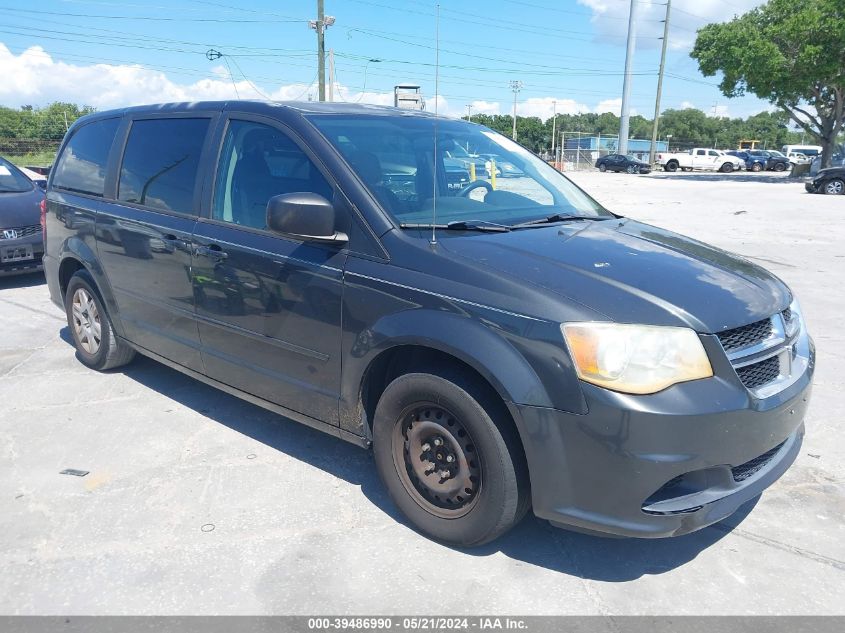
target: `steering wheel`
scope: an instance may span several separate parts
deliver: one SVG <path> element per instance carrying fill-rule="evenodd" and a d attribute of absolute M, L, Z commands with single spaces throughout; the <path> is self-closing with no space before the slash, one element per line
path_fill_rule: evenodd
<path fill-rule="evenodd" d="M 488 193 L 493 191 L 492 185 L 488 182 L 484 180 L 477 180 L 461 190 L 459 197 L 468 197 L 469 193 L 474 190 L 480 187 L 484 187 Z"/>

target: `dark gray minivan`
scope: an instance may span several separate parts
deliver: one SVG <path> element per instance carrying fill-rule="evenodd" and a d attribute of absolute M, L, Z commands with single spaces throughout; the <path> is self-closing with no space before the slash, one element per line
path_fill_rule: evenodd
<path fill-rule="evenodd" d="M 613 214 L 528 150 L 483 126 L 423 113 L 360 105 L 236 102 L 153 105 L 84 116 L 69 129 L 48 182 L 44 264 L 52 300 L 65 310 L 80 362 L 100 371 L 124 365 L 138 352 L 244 399 L 374 451 L 376 467 L 394 502 L 418 529 L 441 541 L 467 546 L 489 542 L 518 522 L 528 510 L 556 525 L 614 535 L 660 537 L 684 534 L 722 520 L 779 478 L 799 454 L 816 356 L 797 300 L 782 281 L 751 262 L 688 238 Z M 458 148 L 474 156 L 495 155 L 517 167 L 523 175 L 497 180 L 495 167 L 456 180 L 444 159 Z"/>

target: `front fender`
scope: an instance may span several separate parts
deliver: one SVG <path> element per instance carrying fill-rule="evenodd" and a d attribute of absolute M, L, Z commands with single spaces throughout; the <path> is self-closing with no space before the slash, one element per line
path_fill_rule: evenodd
<path fill-rule="evenodd" d="M 470 366 L 488 381 L 506 403 L 529 404 L 539 407 L 557 408 L 576 413 L 586 413 L 586 404 L 566 353 L 556 340 L 548 340 L 548 336 L 560 337 L 559 325 L 536 321 L 524 322 L 524 316 L 497 314 L 498 319 L 508 322 L 500 323 L 464 311 L 456 312 L 423 308 L 403 310 L 383 316 L 369 327 L 360 330 L 345 350 L 341 392 L 341 424 L 356 432 L 362 432 L 364 423 L 360 406 L 362 389 L 369 368 L 380 355 L 399 346 L 419 346 L 447 354 Z"/>

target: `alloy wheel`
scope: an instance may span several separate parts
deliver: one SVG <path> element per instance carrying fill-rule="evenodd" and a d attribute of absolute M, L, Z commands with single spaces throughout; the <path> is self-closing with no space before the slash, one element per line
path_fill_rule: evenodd
<path fill-rule="evenodd" d="M 841 195 L 845 189 L 845 186 L 842 181 L 837 179 L 826 183 L 825 188 L 825 193 L 835 195 Z"/>

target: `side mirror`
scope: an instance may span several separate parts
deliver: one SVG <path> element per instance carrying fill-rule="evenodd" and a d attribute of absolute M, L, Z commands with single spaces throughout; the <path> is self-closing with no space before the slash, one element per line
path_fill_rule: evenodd
<path fill-rule="evenodd" d="M 318 194 L 307 192 L 299 192 L 276 195 L 269 200 L 267 206 L 267 225 L 270 230 L 306 241 L 342 244 L 348 242 L 348 236 L 344 233 L 335 230 L 335 210 L 333 204 Z"/>

